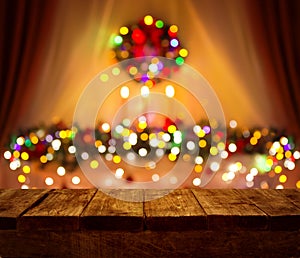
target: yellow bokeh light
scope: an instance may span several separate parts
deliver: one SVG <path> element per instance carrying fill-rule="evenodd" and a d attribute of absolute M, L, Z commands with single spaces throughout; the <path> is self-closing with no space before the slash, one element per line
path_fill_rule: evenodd
<path fill-rule="evenodd" d="M 72 130 L 68 130 L 64 131 L 66 132 L 66 137 L 68 138 L 72 138 L 72 134 L 73 134 Z"/>
<path fill-rule="evenodd" d="M 66 138 L 67 135 L 65 130 L 63 130 L 59 132 L 60 139 L 61 137 L 62 139 Z"/>
<path fill-rule="evenodd" d="M 129 70 L 129 72 L 132 76 L 133 75 L 137 74 L 138 71 L 136 67 L 132 66 Z"/>
<path fill-rule="evenodd" d="M 121 35 L 125 35 L 128 34 L 129 30 L 127 27 L 124 26 L 119 29 L 121 30 L 119 30 Z"/>
<path fill-rule="evenodd" d="M 139 128 L 143 130 L 144 129 L 147 127 L 147 123 L 144 121 L 140 121 L 138 125 Z"/>
<path fill-rule="evenodd" d="M 285 156 L 281 153 L 277 153 L 276 156 L 277 161 L 278 160 L 282 160 L 284 157 Z"/>
<path fill-rule="evenodd" d="M 27 165 L 26 164 L 23 168 L 23 172 L 26 174 L 30 173 L 31 170 L 29 166 Z"/>
<path fill-rule="evenodd" d="M 197 172 L 198 173 L 202 172 L 202 166 L 198 164 L 199 165 L 196 165 L 194 169 L 196 173 Z"/>
<path fill-rule="evenodd" d="M 112 70 L 112 74 L 116 76 L 118 76 L 120 73 L 121 72 L 119 68 L 118 67 L 114 67 Z"/>
<path fill-rule="evenodd" d="M 296 186 L 299 190 L 300 187 L 300 180 L 296 182 Z"/>
<path fill-rule="evenodd" d="M 149 15 L 146 15 L 144 18 L 144 23 L 147 25 L 151 25 L 153 22 L 153 17 Z"/>
<path fill-rule="evenodd" d="M 108 81 L 109 77 L 107 74 L 104 73 L 100 75 L 100 79 L 103 83 L 104 82 Z"/>
<path fill-rule="evenodd" d="M 165 133 L 161 131 L 158 133 L 158 136 L 161 140 L 162 138 L 164 134 Z"/>
<path fill-rule="evenodd" d="M 23 175 L 19 175 L 18 178 L 18 182 L 21 183 L 25 183 L 26 179 L 27 178 Z"/>
<path fill-rule="evenodd" d="M 250 140 L 250 144 L 252 145 L 256 145 L 258 141 L 256 137 L 252 137 Z"/>
<path fill-rule="evenodd" d="M 237 170 L 241 170 L 243 166 L 241 162 L 236 162 L 235 164 L 237 168 Z"/>
<path fill-rule="evenodd" d="M 131 144 L 128 142 L 124 142 L 123 144 L 123 148 L 126 150 L 130 150 L 131 148 Z"/>
<path fill-rule="evenodd" d="M 176 130 L 176 126 L 174 125 L 170 125 L 168 128 L 168 132 L 170 133 L 174 133 Z"/>
<path fill-rule="evenodd" d="M 257 131 L 254 132 L 253 135 L 256 139 L 260 139 L 261 137 L 261 132 L 257 130 Z"/>
<path fill-rule="evenodd" d="M 183 57 L 187 57 L 188 53 L 188 51 L 186 49 L 182 48 L 181 50 L 180 48 L 179 55 Z"/>
<path fill-rule="evenodd" d="M 228 173 L 223 173 L 222 178 L 223 181 L 226 182 L 229 180 L 228 177 Z"/>
<path fill-rule="evenodd" d="M 205 131 L 201 129 L 197 134 L 198 137 L 201 138 L 205 136 Z"/>
<path fill-rule="evenodd" d="M 220 150 L 225 150 L 226 145 L 225 144 L 224 142 L 220 142 L 217 144 L 217 148 Z"/>
<path fill-rule="evenodd" d="M 152 80 L 148 80 L 145 82 L 145 86 L 149 87 L 147 88 L 152 88 L 153 86 L 154 85 Z"/>
<path fill-rule="evenodd" d="M 275 173 L 279 174 L 280 173 L 282 172 L 282 167 L 278 165 L 274 168 Z"/>
<path fill-rule="evenodd" d="M 287 180 L 287 176 L 285 175 L 281 175 L 279 178 L 279 182 L 281 183 L 285 183 Z"/>
<path fill-rule="evenodd" d="M 151 71 L 147 72 L 147 74 L 148 78 L 153 79 L 155 76 L 154 72 Z"/>
<path fill-rule="evenodd" d="M 121 157 L 119 155 L 115 155 L 113 158 L 113 162 L 116 164 L 120 163 L 121 161 Z"/>
<path fill-rule="evenodd" d="M 97 148 L 102 145 L 102 141 L 98 140 L 96 140 L 95 143 L 95 147 L 97 147 Z"/>
<path fill-rule="evenodd" d="M 171 161 L 175 161 L 177 157 L 175 154 L 171 153 L 168 155 L 169 160 Z"/>
<path fill-rule="evenodd" d="M 30 139 L 33 144 L 37 144 L 38 142 L 38 137 L 34 135 L 30 138 Z"/>
<path fill-rule="evenodd" d="M 178 31 L 178 27 L 175 25 L 171 25 L 169 29 L 172 33 L 176 33 Z"/>
<path fill-rule="evenodd" d="M 128 137 L 130 134 L 130 130 L 128 128 L 124 128 L 122 132 L 122 136 L 124 137 Z"/>
<path fill-rule="evenodd" d="M 99 165 L 99 164 L 97 160 L 94 160 L 90 162 L 90 166 L 92 169 L 96 169 Z"/>
<path fill-rule="evenodd" d="M 47 161 L 47 157 L 44 155 L 43 154 L 40 158 L 41 163 L 46 163 Z"/>
<path fill-rule="evenodd" d="M 165 147 L 165 142 L 164 141 L 160 141 L 158 144 L 158 146 L 161 150 L 162 149 Z"/>
<path fill-rule="evenodd" d="M 20 156 L 20 152 L 16 150 L 16 151 L 13 152 L 14 159 L 15 158 L 19 158 Z"/>
<path fill-rule="evenodd" d="M 29 154 L 26 152 L 22 152 L 21 157 L 23 160 L 28 160 L 29 158 Z"/>
<path fill-rule="evenodd" d="M 213 147 L 210 148 L 210 154 L 214 156 L 218 154 L 218 149 L 217 148 L 213 146 Z"/>
<path fill-rule="evenodd" d="M 269 159 L 266 160 L 266 165 L 270 167 L 273 165 L 273 160 L 269 158 Z"/>
<path fill-rule="evenodd" d="M 148 134 L 146 133 L 142 133 L 140 136 L 141 140 L 143 141 L 147 141 L 148 139 Z"/>
<path fill-rule="evenodd" d="M 149 138 L 151 140 L 156 138 L 156 137 L 155 133 L 150 133 Z"/>
<path fill-rule="evenodd" d="M 211 128 L 216 129 L 217 128 L 219 124 L 217 120 L 213 118 L 210 119 L 210 124 Z"/>
<path fill-rule="evenodd" d="M 291 159 L 292 153 L 291 151 L 290 151 L 286 151 L 285 153 L 285 157 L 289 159 L 290 157 Z"/>
<path fill-rule="evenodd" d="M 207 143 L 206 140 L 202 139 L 199 141 L 199 147 L 202 148 L 206 147 Z"/>

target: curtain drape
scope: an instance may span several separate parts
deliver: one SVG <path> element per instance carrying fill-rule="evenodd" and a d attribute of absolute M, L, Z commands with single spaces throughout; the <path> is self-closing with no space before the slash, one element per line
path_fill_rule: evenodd
<path fill-rule="evenodd" d="M 55 12 L 57 1 L 49 1 L 29 0 L 23 1 L 11 0 L 9 1 L 0 1 L 0 31 L 1 35 L 0 46 L 0 76 L 1 80 L 0 97 L 0 130 L 1 134 L 0 139 L 0 146 L 8 141 L 8 135 L 13 131 L 17 129 L 16 126 L 20 117 L 26 117 L 28 107 L 33 97 L 33 92 L 42 85 L 36 84 L 36 76 L 43 65 L 44 60 L 45 46 L 49 36 L 49 32 L 52 28 L 53 16 Z"/>
<path fill-rule="evenodd" d="M 259 59 L 260 70 L 263 75 L 270 99 L 273 104 L 273 110 L 272 115 L 275 121 L 278 121 L 277 126 L 282 127 L 299 138 L 300 134 L 300 76 L 299 71 L 300 63 L 300 52 L 299 48 L 300 44 L 300 19 L 299 15 L 300 11 L 300 1 L 296 1 L 290 0 L 286 1 L 276 0 L 266 0 L 262 1 L 250 1 L 246 4 L 249 11 L 249 21 L 251 25 L 251 33 L 254 40 Z"/>

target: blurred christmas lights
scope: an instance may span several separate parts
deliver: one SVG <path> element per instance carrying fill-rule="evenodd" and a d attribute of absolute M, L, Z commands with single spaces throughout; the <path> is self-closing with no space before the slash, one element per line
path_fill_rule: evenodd
<path fill-rule="evenodd" d="M 211 163 L 209 169 L 213 172 L 221 173 L 221 180 L 227 184 L 232 183 L 238 175 L 244 174 L 245 179 L 243 187 L 278 188 L 284 188 L 284 184 L 289 180 L 289 171 L 295 171 L 297 161 L 300 157 L 300 153 L 296 148 L 293 137 L 278 133 L 275 129 L 264 128 L 242 129 L 238 128 L 236 121 L 229 121 L 227 143 L 221 142 L 217 139 L 211 139 L 210 130 L 210 124 L 205 121 L 183 131 L 178 130 L 176 124 L 167 119 L 163 128 L 150 127 L 146 116 L 142 115 L 133 123 L 125 119 L 113 129 L 108 122 L 99 123 L 95 130 L 96 142 L 91 142 L 88 136 L 91 129 L 82 130 L 78 128 L 68 128 L 62 123 L 54 124 L 48 127 L 30 129 L 12 137 L 7 149 L 3 154 L 4 159 L 8 160 L 10 169 L 18 173 L 17 179 L 21 188 L 28 188 L 33 187 L 28 179 L 32 171 L 31 166 L 33 162 L 40 163 L 40 170 L 50 163 L 56 164 L 57 168 L 56 172 L 59 177 L 63 177 L 75 170 L 78 166 L 75 156 L 77 150 L 72 144 L 73 137 L 79 137 L 90 148 L 96 148 L 99 154 L 109 163 L 120 166 L 115 171 L 115 178 L 120 179 L 132 178 L 123 167 L 125 161 L 117 152 L 117 146 L 123 146 L 124 158 L 130 161 L 135 160 L 135 155 L 144 158 L 150 155 L 149 149 L 153 149 L 158 162 L 163 155 L 170 162 L 176 162 L 182 148 L 192 152 L 197 144 L 200 148 L 198 155 L 194 160 L 190 160 L 189 153 L 185 154 L 183 158 L 187 161 L 194 163 L 194 173 L 189 186 L 194 187 L 200 186 L 201 181 L 199 175 L 203 170 L 208 154 L 219 155 L 225 160 L 231 157 L 240 157 L 240 155 L 252 155 L 254 162 L 246 164 L 242 161 L 236 161 L 220 171 L 220 165 Z M 158 163 L 149 160 L 145 166 L 146 171 L 153 171 L 151 178 L 154 182 L 159 181 L 161 175 L 156 171 Z M 101 169 L 95 157 L 90 157 L 87 151 L 78 154 L 81 159 L 89 161 L 92 169 Z M 45 179 L 45 184 L 51 187 L 54 183 L 54 176 L 48 175 Z M 73 176 L 72 181 L 73 185 L 78 185 L 82 182 L 78 176 Z M 198 142 L 189 140 L 190 133 L 198 136 Z M 217 147 L 211 147 L 211 141 L 218 141 Z M 299 188 L 300 184 L 297 180 L 294 185 Z M 277 183 L 273 184 L 276 177 Z M 172 179 L 175 183 L 177 178 Z"/>
<path fill-rule="evenodd" d="M 226 185 L 232 184 L 239 176 L 243 174 L 244 181 L 240 187 L 245 188 L 259 187 L 264 189 L 273 187 L 279 189 L 284 188 L 300 157 L 300 152 L 296 148 L 294 138 L 271 128 L 239 128 L 236 120 L 229 121 L 227 131 L 227 142 L 221 141 L 224 128 L 219 128 L 214 136 L 210 135 L 212 129 L 218 129 L 218 121 L 200 121 L 196 124 L 180 130 L 177 125 L 181 119 L 175 122 L 166 117 L 164 125 L 160 127 L 152 126 L 145 115 L 141 115 L 135 122 L 125 117 L 120 123 L 113 127 L 109 122 L 101 122 L 94 128 L 70 128 L 61 122 L 39 128 L 32 128 L 13 136 L 3 156 L 9 163 L 9 168 L 17 173 L 17 179 L 22 189 L 34 188 L 30 181 L 33 163 L 38 163 L 40 171 L 50 163 L 56 166 L 55 175 L 49 174 L 44 179 L 45 185 L 50 187 L 54 185 L 56 180 L 62 179 L 71 173 L 78 167 L 77 158 L 87 162 L 92 170 L 101 171 L 101 167 L 95 156 L 91 155 L 89 149 L 97 150 L 97 154 L 113 167 L 114 178 L 118 180 L 126 180 L 130 183 L 134 178 L 125 167 L 125 162 L 134 162 L 138 158 L 145 159 L 145 172 L 153 182 L 159 182 L 163 176 L 159 171 L 159 163 L 162 159 L 165 163 L 176 164 L 179 156 L 184 150 L 183 161 L 192 163 L 194 167 L 193 173 L 188 183 L 188 187 L 200 187 L 201 179 L 208 155 L 219 156 L 224 160 L 230 160 L 235 157 L 234 161 L 224 168 L 217 162 L 212 162 L 208 168 L 212 173 L 219 173 L 221 182 Z M 189 53 L 187 49 L 183 48 L 178 37 L 178 26 L 164 24 L 166 23 L 147 14 L 138 24 L 123 26 L 119 29 L 119 34 L 113 37 L 113 55 L 119 61 L 140 57 L 151 56 L 148 62 L 134 60 L 124 68 L 134 80 L 143 83 L 140 89 L 140 95 L 145 98 L 149 97 L 152 88 L 159 78 L 169 78 L 184 62 Z M 120 89 L 119 94 L 123 100 L 128 99 L 132 93 L 128 85 L 123 85 Z M 164 94 L 170 99 L 177 95 L 173 85 L 166 85 Z M 78 151 L 72 143 L 75 137 L 81 141 L 87 149 Z M 74 186 L 79 186 L 82 182 L 81 177 L 73 175 L 70 180 Z M 163 57 L 175 60 L 175 65 L 168 67 L 159 57 Z M 102 82 L 106 82 L 110 79 L 110 75 L 103 73 L 99 77 Z M 253 156 L 253 162 L 245 162 L 240 156 Z M 113 76 L 118 76 L 121 71 L 116 67 L 111 70 Z M 171 176 L 169 183 L 175 185 L 179 179 L 175 176 Z M 107 179 L 104 184 L 109 187 L 113 184 L 112 179 Z M 295 180 L 294 187 L 300 188 L 300 180 Z M 91 131 L 95 132 L 95 141 L 91 136 Z M 196 136 L 198 141 L 192 140 L 191 135 Z M 196 158 L 190 154 L 194 154 L 197 150 Z M 121 156 L 118 151 L 121 145 Z"/>
<path fill-rule="evenodd" d="M 167 78 L 173 69 L 174 72 L 178 67 L 184 63 L 185 59 L 188 55 L 188 50 L 182 47 L 179 39 L 178 38 L 178 27 L 175 25 L 167 25 L 162 20 L 154 18 L 150 15 L 146 15 L 138 24 L 123 26 L 119 29 L 119 34 L 113 36 L 113 57 L 120 61 L 133 58 L 149 56 L 152 56 L 151 63 L 141 62 L 141 63 L 132 61 L 132 64 L 125 67 L 128 72 L 135 80 L 148 83 L 147 86 L 151 88 L 155 83 L 160 75 Z M 159 56 L 175 60 L 176 67 L 167 67 L 159 58 Z"/>

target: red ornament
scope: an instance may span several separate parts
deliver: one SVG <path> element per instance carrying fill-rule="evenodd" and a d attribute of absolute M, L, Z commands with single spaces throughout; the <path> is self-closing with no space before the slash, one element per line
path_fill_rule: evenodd
<path fill-rule="evenodd" d="M 142 30 L 137 28 L 138 29 L 134 29 L 132 33 L 132 37 L 133 41 L 137 44 L 145 44 L 146 40 L 146 36 Z"/>

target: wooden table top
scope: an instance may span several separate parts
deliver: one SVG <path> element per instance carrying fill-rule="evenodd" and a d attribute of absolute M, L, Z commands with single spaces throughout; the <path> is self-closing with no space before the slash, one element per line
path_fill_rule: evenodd
<path fill-rule="evenodd" d="M 294 231 L 300 229 L 300 191 L 295 189 L 271 190 L 249 189 L 242 190 L 232 189 L 177 189 L 164 197 L 144 202 L 128 202 L 113 198 L 96 189 L 34 190 L 0 189 L 0 230 L 16 230 L 20 231 L 29 230 L 97 230 L 142 231 L 148 230 L 155 231 L 213 230 L 264 230 L 277 230 Z M 156 196 L 161 190 L 120 190 L 134 197 L 137 194 Z"/>

